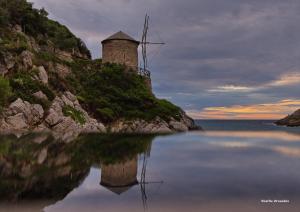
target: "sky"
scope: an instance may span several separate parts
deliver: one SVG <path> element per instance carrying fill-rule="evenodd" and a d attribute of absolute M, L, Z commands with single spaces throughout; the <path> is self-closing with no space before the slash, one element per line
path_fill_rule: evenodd
<path fill-rule="evenodd" d="M 31 0 L 37 8 L 44 7 L 49 13 L 49 17 L 69 27 L 74 34 L 83 39 L 91 51 L 94 58 L 101 58 L 101 41 L 115 32 L 122 30 L 140 41 L 143 28 L 144 17 L 147 12 L 150 16 L 149 41 L 160 42 L 166 42 L 163 46 L 149 46 L 149 68 L 152 73 L 153 90 L 157 97 L 167 99 L 180 106 L 190 115 L 194 118 L 205 119 L 279 119 L 300 108 L 300 0 L 294 0 L 166 0 Z"/>

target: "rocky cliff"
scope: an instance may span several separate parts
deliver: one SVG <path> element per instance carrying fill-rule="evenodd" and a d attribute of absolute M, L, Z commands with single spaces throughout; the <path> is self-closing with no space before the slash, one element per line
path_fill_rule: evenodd
<path fill-rule="evenodd" d="M 107 132 L 120 133 L 163 133 L 180 132 L 198 128 L 193 121 L 180 108 L 165 100 L 160 100 L 155 97 L 144 83 L 143 77 L 133 74 L 124 73 L 124 67 L 114 64 L 102 64 L 101 59 L 92 60 L 89 51 L 81 40 L 73 35 L 66 27 L 47 18 L 47 13 L 44 9 L 38 10 L 25 0 L 12 0 L 4 4 L 0 3 L 0 115 L 0 132 L 52 131 L 56 136 L 66 139 L 76 136 L 81 133 L 98 132 L 103 133 Z"/>
<path fill-rule="evenodd" d="M 300 126 L 300 109 L 296 111 L 293 114 L 289 115 L 286 117 L 282 119 L 275 122 L 275 124 L 283 126 L 296 127 Z"/>

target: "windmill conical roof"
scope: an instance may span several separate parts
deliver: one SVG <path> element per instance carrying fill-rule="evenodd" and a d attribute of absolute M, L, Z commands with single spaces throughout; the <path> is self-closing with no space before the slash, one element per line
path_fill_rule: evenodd
<path fill-rule="evenodd" d="M 136 181 L 134 182 L 133 182 L 130 184 L 123 186 L 113 186 L 105 184 L 101 182 L 100 181 L 100 185 L 101 185 L 112 192 L 119 195 L 125 192 L 126 192 L 134 186 L 138 184 L 138 182 Z"/>
<path fill-rule="evenodd" d="M 131 41 L 137 43 L 139 43 L 139 41 L 137 41 L 133 38 L 127 34 L 121 31 L 118 32 L 114 34 L 102 41 L 102 43 L 103 43 L 110 40 L 126 40 Z"/>

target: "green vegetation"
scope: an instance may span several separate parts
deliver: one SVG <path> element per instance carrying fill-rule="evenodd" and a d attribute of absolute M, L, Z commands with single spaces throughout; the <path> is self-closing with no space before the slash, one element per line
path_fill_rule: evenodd
<path fill-rule="evenodd" d="M 77 110 L 74 108 L 68 105 L 63 107 L 63 113 L 64 115 L 72 118 L 73 120 L 82 125 L 84 125 L 86 122 L 84 115 L 81 111 Z"/>
<path fill-rule="evenodd" d="M 130 119 L 139 118 L 147 120 L 151 120 L 158 116 L 166 120 L 170 119 L 171 116 L 177 119 L 180 117 L 180 109 L 166 100 L 157 100 L 145 84 L 144 78 L 135 74 L 130 74 L 125 71 L 125 67 L 114 64 L 104 64 L 100 70 L 94 67 L 99 64 L 99 60 L 88 65 L 86 61 L 78 61 L 72 66 L 74 75 L 68 78 L 69 89 L 75 91 L 80 97 L 81 104 L 95 115 L 95 117 L 105 122 L 110 122 L 122 118 Z M 84 67 L 89 67 L 89 69 L 84 69 Z"/>
<path fill-rule="evenodd" d="M 10 97 L 11 93 L 11 88 L 8 80 L 4 78 L 1 75 L 0 77 L 0 112 L 1 112 L 3 107 L 7 104 L 8 98 Z"/>
<path fill-rule="evenodd" d="M 3 28 L 16 25 L 20 25 L 22 27 L 22 31 L 29 35 L 37 38 L 39 44 L 48 44 L 44 40 L 48 40 L 53 43 L 53 46 L 62 50 L 69 51 L 77 50 L 81 53 L 90 57 L 90 53 L 83 42 L 69 31 L 67 27 L 63 26 L 57 22 L 47 18 L 48 14 L 44 9 L 37 9 L 33 8 L 33 4 L 29 3 L 25 0 L 10 0 L 8 1 L 0 1 L 0 28 Z"/>
<path fill-rule="evenodd" d="M 27 39 L 24 35 L 20 34 L 13 34 L 6 31 L 4 34 L 0 43 L 0 48 L 6 51 L 8 51 L 12 53 L 18 54 L 22 53 L 22 51 L 29 49 Z"/>
<path fill-rule="evenodd" d="M 55 94 L 48 87 L 42 83 L 38 81 L 33 79 L 34 77 L 35 71 L 33 70 L 29 73 L 24 71 L 20 71 L 14 74 L 10 79 L 10 83 L 12 88 L 12 92 L 13 94 L 11 98 L 11 101 L 16 100 L 14 99 L 20 98 L 33 104 L 41 104 L 45 110 L 49 107 L 51 101 L 55 98 Z M 32 95 L 37 92 L 42 91 L 47 97 L 50 101 L 39 99 Z"/>

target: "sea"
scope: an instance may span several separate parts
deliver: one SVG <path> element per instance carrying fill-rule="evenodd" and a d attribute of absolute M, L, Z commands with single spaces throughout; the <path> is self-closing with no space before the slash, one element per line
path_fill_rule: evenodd
<path fill-rule="evenodd" d="M 290 128 L 273 125 L 274 120 L 199 120 L 195 123 L 201 126 L 204 130 L 168 135 L 83 135 L 71 142 L 56 141 L 51 135 L 39 134 L 21 136 L 9 135 L 0 136 L 0 211 L 91 212 L 97 211 L 106 212 L 203 212 L 300 212 L 300 127 Z"/>

